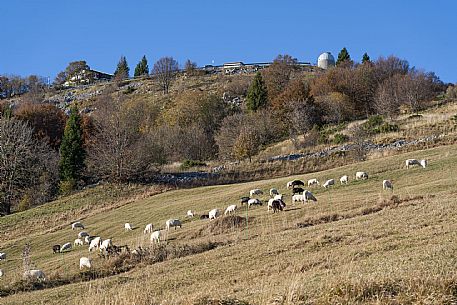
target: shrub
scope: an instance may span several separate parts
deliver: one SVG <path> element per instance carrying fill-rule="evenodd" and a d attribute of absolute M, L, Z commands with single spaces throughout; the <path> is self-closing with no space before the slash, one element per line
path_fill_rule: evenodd
<path fill-rule="evenodd" d="M 68 195 L 69 194 L 74 190 L 76 185 L 76 181 L 73 179 L 67 179 L 69 180 L 64 180 L 60 182 L 59 187 L 60 193 L 64 195 Z"/>
<path fill-rule="evenodd" d="M 187 169 L 198 166 L 206 166 L 207 164 L 205 162 L 197 160 L 189 160 L 187 159 L 183 161 L 180 167 L 182 169 Z"/>
<path fill-rule="evenodd" d="M 347 142 L 349 139 L 349 137 L 343 134 L 340 134 L 338 133 L 334 135 L 333 143 L 336 144 L 341 144 Z"/>
<path fill-rule="evenodd" d="M 365 131 L 371 134 L 385 133 L 399 131 L 399 126 L 395 124 L 388 124 L 390 123 L 384 121 L 383 117 L 380 115 L 374 115 L 369 118 L 362 126 Z"/>

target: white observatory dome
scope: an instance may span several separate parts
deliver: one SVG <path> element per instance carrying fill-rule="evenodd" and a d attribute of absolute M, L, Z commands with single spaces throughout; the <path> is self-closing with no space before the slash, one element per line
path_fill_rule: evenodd
<path fill-rule="evenodd" d="M 330 52 L 323 52 L 318 58 L 318 67 L 323 69 L 327 69 L 331 67 L 335 66 L 335 60 L 333 56 Z"/>

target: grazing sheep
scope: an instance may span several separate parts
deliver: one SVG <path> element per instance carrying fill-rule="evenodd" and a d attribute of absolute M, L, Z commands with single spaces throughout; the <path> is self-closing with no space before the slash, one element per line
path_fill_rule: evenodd
<path fill-rule="evenodd" d="M 86 236 L 84 239 L 85 244 L 90 244 L 90 242 L 96 237 L 94 236 Z"/>
<path fill-rule="evenodd" d="M 84 243 L 82 239 L 78 238 L 74 240 L 74 246 L 83 246 Z"/>
<path fill-rule="evenodd" d="M 335 180 L 334 179 L 330 179 L 326 181 L 323 185 L 324 188 L 329 188 L 330 186 L 335 184 Z"/>
<path fill-rule="evenodd" d="M 393 190 L 393 185 L 391 181 L 389 180 L 383 180 L 383 190 L 388 190 L 389 188 L 392 192 Z"/>
<path fill-rule="evenodd" d="M 54 244 L 52 248 L 53 252 L 54 253 L 60 253 L 60 248 L 62 247 L 58 244 L 55 245 Z"/>
<path fill-rule="evenodd" d="M 240 200 L 241 205 L 247 204 L 250 199 L 250 197 L 241 197 Z"/>
<path fill-rule="evenodd" d="M 99 245 L 100 247 L 102 241 L 101 238 L 102 237 L 94 237 L 90 242 L 89 248 L 89 252 L 90 252 L 94 249 L 99 248 Z"/>
<path fill-rule="evenodd" d="M 190 210 L 188 210 L 186 216 L 187 217 L 193 218 L 195 214 L 194 211 Z"/>
<path fill-rule="evenodd" d="M 32 278 L 41 280 L 45 280 L 45 275 L 43 271 L 38 269 L 32 269 L 27 271 L 23 273 L 24 278 Z"/>
<path fill-rule="evenodd" d="M 80 222 L 74 222 L 76 223 L 72 223 L 71 228 L 72 226 L 72 230 L 79 229 L 77 228 L 81 229 L 84 229 L 84 225 Z"/>
<path fill-rule="evenodd" d="M 148 233 L 152 233 L 153 228 L 153 224 L 151 223 L 150 223 L 146 225 L 144 230 L 144 234 Z"/>
<path fill-rule="evenodd" d="M 86 237 L 86 236 L 90 236 L 89 235 L 87 232 L 83 231 L 82 231 L 78 233 L 78 238 L 82 239 Z"/>
<path fill-rule="evenodd" d="M 167 232 L 171 227 L 174 227 L 176 231 L 176 227 L 178 227 L 178 225 L 181 229 L 182 227 L 182 225 L 180 220 L 178 219 L 170 219 L 166 221 L 166 228 Z"/>
<path fill-rule="evenodd" d="M 60 249 L 60 251 L 61 253 L 65 251 L 72 249 L 70 248 L 72 247 L 70 242 L 63 244 Z"/>
<path fill-rule="evenodd" d="M 293 187 L 293 181 L 288 181 L 286 185 L 286 188 L 289 189 Z"/>
<path fill-rule="evenodd" d="M 299 180 L 293 180 L 291 183 L 293 188 L 294 187 L 299 186 L 303 186 L 305 185 L 303 181 Z"/>
<path fill-rule="evenodd" d="M 259 189 L 253 189 L 251 190 L 250 191 L 250 195 L 251 197 L 255 195 L 259 195 L 263 194 L 263 191 Z"/>
<path fill-rule="evenodd" d="M 2 260 L 6 259 L 6 253 L 0 252 L 0 260 Z"/>
<path fill-rule="evenodd" d="M 295 188 L 292 189 L 292 194 L 299 194 L 304 192 L 304 189 L 299 187 Z"/>
<path fill-rule="evenodd" d="M 85 257 L 81 257 L 80 259 L 80 263 L 79 267 L 81 271 L 83 268 L 87 268 L 90 269 L 91 267 L 91 260 L 89 258 Z"/>
<path fill-rule="evenodd" d="M 0 276 L 1 278 L 4 274 L 4 272 L 1 268 L 0 270 Z"/>
<path fill-rule="evenodd" d="M 113 246 L 112 240 L 110 239 L 104 239 L 99 248 L 100 251 L 108 250 L 109 248 Z"/>
<path fill-rule="evenodd" d="M 348 183 L 348 179 L 349 179 L 347 175 L 345 175 L 340 178 L 340 182 L 341 186 L 342 184 L 346 184 Z"/>
<path fill-rule="evenodd" d="M 272 205 L 272 209 L 274 214 L 275 213 L 283 210 L 285 206 L 285 203 L 283 201 L 279 200 L 273 200 Z"/>
<path fill-rule="evenodd" d="M 299 201 L 305 202 L 305 196 L 302 194 L 296 194 L 292 196 L 292 203 L 297 202 L 301 202 Z"/>
<path fill-rule="evenodd" d="M 208 214 L 204 214 L 200 216 L 200 218 L 201 220 L 206 219 L 210 218 L 209 217 L 209 215 Z"/>
<path fill-rule="evenodd" d="M 158 243 L 160 242 L 161 232 L 159 229 L 158 231 L 151 232 L 153 233 L 151 235 L 150 238 L 151 243 L 157 242 Z"/>
<path fill-rule="evenodd" d="M 261 200 L 254 198 L 252 200 L 251 198 L 248 202 L 248 207 L 250 207 L 252 205 L 262 205 L 262 204 Z"/>
<path fill-rule="evenodd" d="M 208 215 L 210 220 L 215 219 L 220 215 L 220 213 L 219 209 L 214 209 L 210 211 L 209 211 Z"/>
<path fill-rule="evenodd" d="M 304 195 L 304 201 L 307 202 L 309 200 L 316 202 L 317 202 L 317 200 L 315 196 L 310 192 L 306 190 L 303 195 Z"/>
<path fill-rule="evenodd" d="M 308 180 L 307 185 L 308 183 L 308 187 L 314 185 L 320 185 L 319 181 L 315 178 Z"/>
<path fill-rule="evenodd" d="M 285 205 L 285 204 L 283 200 L 281 199 L 283 198 L 273 198 L 269 200 L 268 203 L 267 207 L 267 211 L 269 211 L 273 209 L 273 202 L 275 201 L 279 201 L 284 209 Z"/>
<path fill-rule="evenodd" d="M 124 230 L 127 231 L 133 230 L 133 226 L 129 223 L 125 223 L 124 226 Z"/>
<path fill-rule="evenodd" d="M 274 197 L 275 195 L 279 195 L 279 191 L 277 189 L 273 188 L 271 188 L 269 192 L 271 197 Z"/>
<path fill-rule="evenodd" d="M 358 171 L 360 172 L 356 172 L 356 180 L 362 180 L 360 179 L 364 180 L 368 179 L 368 174 L 366 172 Z"/>
<path fill-rule="evenodd" d="M 237 205 L 233 204 L 233 205 L 228 206 L 225 211 L 224 214 L 224 215 L 231 214 L 235 212 L 237 208 Z"/>

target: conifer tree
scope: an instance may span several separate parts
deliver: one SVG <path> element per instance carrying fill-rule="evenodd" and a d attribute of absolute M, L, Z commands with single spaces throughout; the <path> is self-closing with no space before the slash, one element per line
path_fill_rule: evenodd
<path fill-rule="evenodd" d="M 362 64 L 369 62 L 371 62 L 369 55 L 365 52 L 363 55 L 362 62 Z"/>
<path fill-rule="evenodd" d="M 81 174 L 85 166 L 85 162 L 86 152 L 83 145 L 83 133 L 81 123 L 81 118 L 76 107 L 72 107 L 71 110 L 70 115 L 66 123 L 65 129 L 60 148 L 59 175 L 61 182 L 68 183 L 73 186 L 77 180 L 81 177 Z"/>
<path fill-rule="evenodd" d="M 267 102 L 267 91 L 266 86 L 263 80 L 260 72 L 257 72 L 252 82 L 248 91 L 247 98 L 247 106 L 248 110 L 255 111 L 265 106 Z"/>
<path fill-rule="evenodd" d="M 134 76 L 137 77 L 150 74 L 149 73 L 149 69 L 148 64 L 146 57 L 147 56 L 143 56 L 143 57 L 139 63 L 137 65 L 134 72 Z"/>
<path fill-rule="evenodd" d="M 115 78 L 122 79 L 128 78 L 129 76 L 129 69 L 125 56 L 121 56 L 121 57 L 117 65 L 116 71 L 114 73 Z"/>
<path fill-rule="evenodd" d="M 349 54 L 346 48 L 345 47 L 339 52 L 337 60 L 336 65 L 338 65 L 346 61 L 350 61 L 351 59 Z"/>

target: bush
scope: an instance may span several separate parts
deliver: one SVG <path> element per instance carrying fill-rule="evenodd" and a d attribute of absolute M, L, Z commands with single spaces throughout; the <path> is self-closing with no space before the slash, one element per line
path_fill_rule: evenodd
<path fill-rule="evenodd" d="M 61 181 L 59 185 L 59 189 L 61 194 L 66 195 L 70 194 L 75 188 L 76 184 L 76 181 L 72 179 L 68 179 L 70 180 Z"/>
<path fill-rule="evenodd" d="M 365 131 L 372 134 L 385 133 L 399 131 L 399 126 L 395 124 L 388 124 L 390 123 L 384 121 L 383 117 L 380 115 L 374 115 L 369 118 L 362 126 Z"/>
<path fill-rule="evenodd" d="M 347 142 L 349 139 L 349 137 L 343 134 L 340 134 L 338 133 L 334 135 L 333 143 L 336 144 L 341 144 Z"/>
<path fill-rule="evenodd" d="M 206 166 L 207 164 L 205 162 L 197 160 L 189 160 L 187 159 L 183 161 L 180 167 L 182 169 L 187 169 L 198 166 Z"/>

